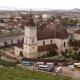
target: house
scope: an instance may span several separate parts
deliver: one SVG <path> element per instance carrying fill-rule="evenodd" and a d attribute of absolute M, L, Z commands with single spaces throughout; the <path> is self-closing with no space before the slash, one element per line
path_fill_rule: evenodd
<path fill-rule="evenodd" d="M 80 29 L 77 29 L 74 33 L 74 40 L 80 40 Z"/>

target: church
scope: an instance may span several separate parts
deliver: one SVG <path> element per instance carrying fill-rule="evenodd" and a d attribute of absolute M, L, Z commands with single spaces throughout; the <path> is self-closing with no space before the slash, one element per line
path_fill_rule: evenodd
<path fill-rule="evenodd" d="M 15 47 L 15 55 L 18 56 L 29 58 L 37 58 L 47 54 L 49 51 L 49 50 L 53 49 L 57 51 L 59 54 L 63 51 L 67 50 L 69 47 L 68 43 L 69 41 L 69 35 L 67 31 L 66 30 L 58 31 L 46 29 L 41 30 L 36 27 L 39 27 L 35 25 L 37 24 L 35 24 L 31 14 L 30 15 L 30 16 L 28 20 L 26 22 L 24 30 L 25 31 L 24 35 L 24 39 L 20 40 L 16 46 Z"/>

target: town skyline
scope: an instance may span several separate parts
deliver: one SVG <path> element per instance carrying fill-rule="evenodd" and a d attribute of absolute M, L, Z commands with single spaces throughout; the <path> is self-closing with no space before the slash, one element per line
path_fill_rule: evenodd
<path fill-rule="evenodd" d="M 75 8 L 80 8 L 80 4 L 79 6 L 80 1 L 78 0 L 79 1 L 73 0 L 75 1 L 71 0 L 4 0 L 0 1 L 0 10 L 18 10 L 23 9 L 23 10 L 27 9 L 31 9 L 30 8 L 34 10 L 49 10 L 47 9 L 51 10 L 55 10 L 64 9 L 69 10 Z"/>

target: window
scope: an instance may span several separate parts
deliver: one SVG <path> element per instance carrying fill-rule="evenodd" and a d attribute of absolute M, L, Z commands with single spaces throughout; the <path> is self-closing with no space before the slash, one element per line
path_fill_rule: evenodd
<path fill-rule="evenodd" d="M 43 45 L 45 45 L 45 41 L 43 41 Z"/>
<path fill-rule="evenodd" d="M 52 45 L 52 40 L 50 42 Z"/>
<path fill-rule="evenodd" d="M 13 44 L 13 40 L 11 38 L 11 44 Z"/>
<path fill-rule="evenodd" d="M 20 39 L 17 39 L 18 45 L 20 41 L 18 40 Z"/>
<path fill-rule="evenodd" d="M 66 43 L 65 41 L 64 44 L 64 48 L 66 44 Z"/>
<path fill-rule="evenodd" d="M 4 46 L 7 46 L 7 42 L 4 42 Z"/>
<path fill-rule="evenodd" d="M 24 52 L 20 51 L 19 56 L 23 57 L 23 53 Z"/>
<path fill-rule="evenodd" d="M 33 48 L 34 50 L 34 47 Z"/>

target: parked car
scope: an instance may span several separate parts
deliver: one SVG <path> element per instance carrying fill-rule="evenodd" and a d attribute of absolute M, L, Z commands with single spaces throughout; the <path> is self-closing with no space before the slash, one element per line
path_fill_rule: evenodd
<path fill-rule="evenodd" d="M 74 63 L 74 65 L 76 68 L 80 68 L 80 63 Z"/>
<path fill-rule="evenodd" d="M 44 65 L 44 62 L 37 62 L 36 61 L 35 66 L 39 67 L 40 65 Z"/>
<path fill-rule="evenodd" d="M 27 61 L 21 61 L 21 64 L 28 66 L 31 66 L 33 64 L 31 62 Z"/>
<path fill-rule="evenodd" d="M 62 71 L 62 67 L 60 66 L 55 68 L 55 72 L 57 72 L 57 73 Z"/>
<path fill-rule="evenodd" d="M 74 70 L 75 66 L 74 68 L 74 65 L 69 65 L 68 67 L 70 70 Z"/>
<path fill-rule="evenodd" d="M 42 70 L 52 72 L 53 71 L 53 67 L 48 65 L 39 65 L 39 66 L 38 70 Z"/>
<path fill-rule="evenodd" d="M 42 70 L 46 70 L 47 66 L 48 65 L 39 65 L 39 68 L 37 69 Z"/>

